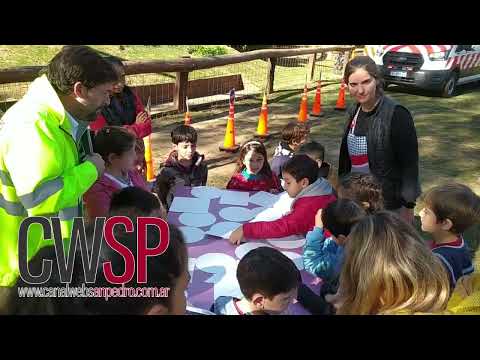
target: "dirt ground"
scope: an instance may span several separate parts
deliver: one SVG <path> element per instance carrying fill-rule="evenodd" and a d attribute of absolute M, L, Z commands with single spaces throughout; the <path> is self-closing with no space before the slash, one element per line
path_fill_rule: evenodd
<path fill-rule="evenodd" d="M 219 145 L 223 144 L 228 113 L 228 107 L 223 107 L 210 110 L 205 110 L 197 112 L 192 112 L 193 126 L 198 131 L 198 142 L 197 147 L 198 151 L 206 156 L 206 160 L 209 166 L 209 174 L 208 185 L 219 187 L 224 187 L 232 175 L 238 155 L 219 151 Z M 295 104 L 295 100 L 301 96 L 297 92 L 286 92 L 282 94 L 278 94 L 274 100 L 268 104 L 269 111 L 268 124 L 270 137 L 264 142 L 270 160 L 281 137 L 281 130 L 289 121 L 296 121 L 299 104 Z M 311 127 L 311 138 L 321 142 L 326 148 L 326 160 L 334 164 L 338 155 L 338 143 L 343 126 L 344 113 L 336 111 L 324 107 L 325 116 L 320 118 L 309 118 L 309 123 Z M 235 116 L 236 144 L 241 144 L 253 138 L 256 132 L 261 102 L 255 99 L 247 99 L 235 105 Z M 160 163 L 171 148 L 170 131 L 183 122 L 183 115 L 175 117 L 154 119 L 152 142 L 155 169 L 157 169 Z M 338 126 L 334 132 L 322 133 L 323 125 L 327 122 L 337 122 Z"/>

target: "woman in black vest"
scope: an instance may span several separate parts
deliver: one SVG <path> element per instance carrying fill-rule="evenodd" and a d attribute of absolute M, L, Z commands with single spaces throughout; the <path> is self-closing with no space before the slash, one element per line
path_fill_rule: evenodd
<path fill-rule="evenodd" d="M 409 111 L 403 106 L 383 94 L 383 81 L 374 61 L 369 56 L 360 56 L 351 60 L 346 66 L 344 80 L 348 86 L 350 94 L 358 101 L 348 112 L 348 118 L 345 128 L 340 150 L 338 175 L 342 176 L 351 172 L 360 172 L 371 173 L 377 177 L 382 185 L 386 209 L 396 211 L 407 221 L 413 222 L 415 202 L 420 193 L 418 161 L 418 142 L 413 119 Z"/>

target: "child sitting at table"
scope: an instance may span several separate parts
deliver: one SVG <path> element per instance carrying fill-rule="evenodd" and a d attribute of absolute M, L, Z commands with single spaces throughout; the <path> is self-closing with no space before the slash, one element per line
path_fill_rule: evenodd
<path fill-rule="evenodd" d="M 260 239 L 279 238 L 297 234 L 304 234 L 313 229 L 315 222 L 315 215 L 319 209 L 324 208 L 331 202 L 336 199 L 332 187 L 327 180 L 318 177 L 318 163 L 306 155 L 302 154 L 293 156 L 283 167 L 283 178 L 285 181 L 285 188 L 289 196 L 294 199 L 291 205 L 291 210 L 288 214 L 277 220 L 273 221 L 263 221 L 244 224 L 231 233 L 229 241 L 233 244 L 239 245 L 244 238 L 251 239 Z"/>
<path fill-rule="evenodd" d="M 281 133 L 282 139 L 276 148 L 271 163 L 272 171 L 281 179 L 283 167 L 288 160 L 292 158 L 301 145 L 306 142 L 309 134 L 309 127 L 304 123 L 300 123 L 297 121 L 291 121 L 283 128 Z"/>
<path fill-rule="evenodd" d="M 325 161 L 325 149 L 323 145 L 315 141 L 310 141 L 310 142 L 302 144 L 298 150 L 297 154 L 305 154 L 317 162 L 319 171 L 319 177 L 324 177 L 322 178 L 328 179 L 330 172 L 331 165 Z"/>
<path fill-rule="evenodd" d="M 284 313 L 297 295 L 297 289 L 301 280 L 301 276 L 299 271 L 293 261 L 276 249 L 269 247 L 262 247 L 249 251 L 240 261 L 237 268 L 237 278 L 243 297 L 241 300 L 233 297 L 222 296 L 218 297 L 211 309 L 216 315 L 272 315 Z"/>
<path fill-rule="evenodd" d="M 279 192 L 281 188 L 279 179 L 275 173 L 273 173 L 267 160 L 267 153 L 264 145 L 258 141 L 253 140 L 247 142 L 243 145 L 237 162 L 237 166 L 232 177 L 228 183 L 226 188 L 232 190 L 256 191 Z"/>
<path fill-rule="evenodd" d="M 187 186 L 203 186 L 207 184 L 208 168 L 204 161 L 204 155 L 199 154 L 196 150 L 197 148 L 197 140 L 198 136 L 196 131 L 193 127 L 185 125 L 180 125 L 171 132 L 171 138 L 173 149 L 168 155 L 165 163 L 161 165 L 154 185 L 153 190 L 159 197 L 165 207 L 169 208 L 173 199 L 176 186 L 182 185 Z"/>
<path fill-rule="evenodd" d="M 117 126 L 106 126 L 101 129 L 95 137 L 94 142 L 94 150 L 101 155 L 105 163 L 105 172 L 84 195 L 84 199 L 88 221 L 95 221 L 95 217 L 105 217 L 107 215 L 112 197 L 115 192 L 126 187 L 135 186 L 148 190 L 147 184 L 143 178 L 135 169 L 135 162 L 137 158 L 135 150 L 135 146 L 136 140 L 134 135 L 125 128 Z"/>
<path fill-rule="evenodd" d="M 159 217 L 165 220 L 167 219 L 166 211 L 156 195 L 155 194 L 138 187 L 132 186 L 133 187 L 128 187 L 114 193 L 110 205 L 109 216 L 129 216 Z"/>

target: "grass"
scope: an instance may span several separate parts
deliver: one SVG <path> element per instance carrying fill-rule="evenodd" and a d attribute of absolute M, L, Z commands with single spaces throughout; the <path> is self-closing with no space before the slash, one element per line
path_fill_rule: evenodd
<path fill-rule="evenodd" d="M 263 60 L 255 60 L 249 62 L 229 65 L 208 69 L 194 71 L 189 73 L 189 80 L 201 79 L 233 74 L 241 74 L 244 84 L 244 94 L 258 94 L 264 91 L 267 75 L 267 62 Z M 188 45 L 171 45 L 151 46 L 125 45 L 122 51 L 118 45 L 91 45 L 105 55 L 114 55 L 126 60 L 170 59 L 188 55 Z M 43 46 L 39 45 L 19 46 L 10 46 L 0 45 L 0 68 L 33 65 L 46 65 L 60 49 L 62 45 Z M 276 67 L 274 88 L 277 90 L 296 89 L 302 88 L 305 82 L 307 69 L 305 56 L 301 64 L 294 58 L 287 58 L 279 59 L 279 63 Z M 143 74 L 128 76 L 126 81 L 131 85 L 146 85 L 158 83 L 168 83 L 175 82 L 175 73 L 162 73 L 160 74 Z M 0 85 L 0 100 L 21 98 L 28 88 L 28 83 L 21 84 L 6 84 Z M 333 59 L 331 55 L 325 61 L 317 62 L 315 72 L 316 79 L 322 72 L 322 80 L 339 80 L 340 76 L 332 72 L 333 64 Z M 228 54 L 238 53 L 232 48 L 225 46 Z"/>
<path fill-rule="evenodd" d="M 419 156 L 420 180 L 423 191 L 446 181 L 456 181 L 467 185 L 480 195 L 480 101 L 480 84 L 460 86 L 458 95 L 449 99 L 443 98 L 424 92 L 392 86 L 386 94 L 408 108 L 414 117 L 419 145 Z M 310 120 L 311 128 L 311 139 L 321 142 L 326 147 L 326 159 L 337 170 L 340 142 L 345 122 L 345 113 L 333 110 L 338 94 L 338 83 L 330 83 L 326 82 L 322 88 L 322 105 L 325 116 L 317 120 Z M 298 90 L 278 91 L 269 96 L 269 128 L 273 136 L 266 144 L 270 159 L 280 138 L 280 130 L 288 121 L 296 119 L 300 95 Z M 223 137 L 227 110 L 224 106 L 214 109 L 192 112 L 194 123 L 200 124 L 205 121 L 215 121 L 208 125 L 208 130 L 200 130 L 199 136 L 204 138 L 204 144 L 221 143 Z M 238 101 L 236 108 L 236 128 L 238 136 L 249 136 L 254 133 L 261 101 L 260 97 Z M 216 151 L 206 156 L 210 161 L 209 185 L 221 187 L 225 186 L 233 170 L 232 163 L 236 156 L 225 159 Z M 472 249 L 476 249 L 480 241 L 480 224 L 466 231 L 464 237 Z M 174 116 L 169 119 L 161 119 L 160 123 L 178 123 L 182 120 L 181 116 Z M 308 101 L 311 109 L 315 91 L 310 91 Z M 416 215 L 421 209 L 420 202 L 415 209 Z M 420 225 L 417 217 L 416 227 L 421 232 Z M 347 93 L 347 104 L 353 102 Z M 426 240 L 430 238 L 428 234 L 421 233 Z M 167 131 L 160 127 L 156 131 Z M 200 151 L 206 150 L 200 146 Z"/>
<path fill-rule="evenodd" d="M 45 65 L 59 52 L 63 45 L 16 45 L 10 46 L 0 45 L 0 68 L 14 67 L 18 66 Z M 170 59 L 188 55 L 188 49 L 189 45 L 163 45 L 155 46 L 133 45 L 124 45 L 124 50 L 120 49 L 119 45 L 89 45 L 93 48 L 106 55 L 112 55 L 117 56 L 125 60 Z M 228 53 L 235 53 L 236 51 L 230 48 L 226 48 Z"/>

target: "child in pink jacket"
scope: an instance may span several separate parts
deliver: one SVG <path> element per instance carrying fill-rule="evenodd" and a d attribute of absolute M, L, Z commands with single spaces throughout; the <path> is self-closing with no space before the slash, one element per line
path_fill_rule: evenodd
<path fill-rule="evenodd" d="M 105 172 L 84 195 L 84 201 L 86 209 L 87 218 L 94 221 L 96 217 L 106 217 L 108 213 L 112 197 L 115 192 L 121 189 L 131 186 L 136 186 L 148 191 L 146 182 L 135 168 L 136 155 L 135 148 L 135 136 L 125 128 L 114 126 L 107 126 L 100 130 L 94 140 L 94 150 L 101 155 L 105 162 Z"/>

